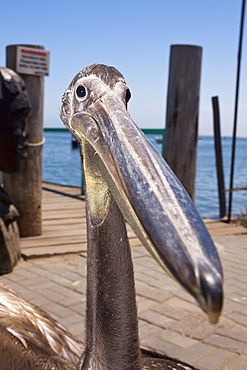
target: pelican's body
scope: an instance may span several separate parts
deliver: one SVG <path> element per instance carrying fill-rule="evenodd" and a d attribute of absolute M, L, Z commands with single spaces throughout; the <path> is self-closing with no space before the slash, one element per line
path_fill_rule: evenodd
<path fill-rule="evenodd" d="M 20 353 L 24 360 L 26 351 L 30 352 L 35 365 L 29 369 L 56 369 L 101 370 L 116 369 L 120 370 L 163 369 L 187 370 L 193 368 L 178 361 L 141 351 L 138 336 L 138 324 L 133 269 L 129 244 L 125 224 L 126 219 L 144 245 L 161 266 L 189 292 L 193 295 L 203 310 L 207 312 L 211 321 L 216 322 L 220 314 L 222 303 L 222 272 L 217 253 L 205 226 L 199 216 L 186 192 L 163 160 L 132 121 L 126 109 L 130 94 L 123 77 L 115 68 L 102 65 L 95 65 L 86 68 L 75 77 L 63 97 L 61 117 L 67 127 L 76 136 L 81 148 L 86 190 L 87 234 L 88 243 L 87 272 L 86 345 L 77 366 L 71 361 L 60 356 L 56 358 L 39 344 L 35 334 L 35 341 L 24 333 L 17 333 L 14 327 L 0 321 L 1 339 L 11 347 L 17 342 Z M 16 368 L 5 357 L 6 369 Z M 71 338 L 76 349 L 81 345 Z M 40 360 L 40 367 L 37 366 L 36 355 Z"/>

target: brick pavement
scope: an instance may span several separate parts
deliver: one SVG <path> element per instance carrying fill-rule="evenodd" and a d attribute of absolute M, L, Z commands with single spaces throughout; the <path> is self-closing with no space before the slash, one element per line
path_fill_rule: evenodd
<path fill-rule="evenodd" d="M 142 346 L 151 349 L 170 355 L 194 365 L 204 370 L 226 370 L 230 369 L 247 370 L 247 279 L 246 275 L 247 261 L 247 235 L 230 235 L 228 236 L 215 236 L 214 240 L 218 248 L 223 266 L 225 278 L 225 302 L 222 316 L 218 324 L 214 326 L 209 323 L 206 316 L 197 306 L 192 298 L 164 273 L 148 254 L 143 247 L 132 247 L 135 271 L 140 337 Z M 11 274 L 1 276 L 0 280 L 18 293 L 24 298 L 48 311 L 51 315 L 68 328 L 72 333 L 84 342 L 85 336 L 84 328 L 85 312 L 86 270 L 86 253 L 32 259 L 27 261 L 21 260 Z"/>

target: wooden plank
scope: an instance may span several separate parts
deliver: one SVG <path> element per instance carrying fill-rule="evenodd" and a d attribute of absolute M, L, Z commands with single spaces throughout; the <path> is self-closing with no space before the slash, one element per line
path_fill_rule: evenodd
<path fill-rule="evenodd" d="M 238 235 L 247 234 L 247 228 L 246 228 L 239 226 L 230 226 L 227 228 L 220 228 L 211 230 L 210 233 L 211 236 L 230 235 Z"/>
<path fill-rule="evenodd" d="M 86 224 L 85 220 L 83 223 L 79 218 L 79 220 L 76 224 L 73 219 L 70 223 L 66 222 L 66 224 L 61 224 L 55 223 L 51 224 L 51 222 L 48 222 L 43 228 L 43 233 L 47 231 L 48 232 L 52 232 L 56 230 L 59 231 L 70 230 L 81 230 L 85 229 L 86 231 Z M 51 220 L 54 222 L 57 220 Z M 72 231 L 70 232 L 73 233 Z"/>
<path fill-rule="evenodd" d="M 72 236 L 60 236 L 62 237 L 57 236 L 51 237 L 53 236 L 38 238 L 22 238 L 21 243 L 21 248 L 33 247 L 36 246 L 38 247 L 43 246 L 60 245 L 69 244 L 73 242 L 85 242 L 86 240 L 86 234 L 82 235 Z"/>
<path fill-rule="evenodd" d="M 59 191 L 64 190 L 62 191 L 66 191 L 71 194 L 74 192 L 78 192 L 80 195 L 81 189 L 82 188 L 78 187 L 65 185 L 52 183 L 52 182 L 43 181 L 42 184 L 42 188 L 48 188 L 49 190 L 54 189 Z"/>
<path fill-rule="evenodd" d="M 54 208 L 52 209 L 42 209 L 42 211 L 44 214 L 42 217 L 50 214 L 56 212 L 63 212 L 67 214 L 69 213 L 73 213 L 74 216 L 76 216 L 80 215 L 85 216 L 86 214 L 86 210 L 81 207 L 76 207 L 72 205 L 72 207 L 69 203 L 68 206 L 64 205 L 66 206 L 58 207 L 54 206 Z"/>
<path fill-rule="evenodd" d="M 53 209 L 51 208 L 42 208 L 42 219 L 44 219 L 43 215 L 48 215 L 54 212 L 67 213 L 73 213 L 74 216 L 78 217 L 78 215 L 82 215 L 84 217 L 86 214 L 86 212 L 84 208 L 79 206 L 75 206 L 68 204 L 66 207 L 66 203 L 65 205 L 58 207 L 55 205 L 54 204 Z"/>
<path fill-rule="evenodd" d="M 70 244 L 58 246 L 49 246 L 36 248 L 31 248 L 23 250 L 22 251 L 22 255 L 26 258 L 33 258 L 51 256 L 65 254 L 70 254 L 84 252 L 87 250 L 87 244 L 85 243 L 80 243 L 76 244 Z"/>
<path fill-rule="evenodd" d="M 58 238 L 67 236 L 71 237 L 71 236 L 75 237 L 76 236 L 82 236 L 82 237 L 86 235 L 86 228 L 72 228 L 72 227 L 68 229 L 63 228 L 45 229 L 44 230 L 42 234 L 43 238 L 46 237 Z"/>
<path fill-rule="evenodd" d="M 86 218 L 83 218 L 80 217 L 76 218 L 72 218 L 54 219 L 47 219 L 42 221 L 43 230 L 48 226 L 62 225 L 70 227 L 70 225 L 75 225 L 77 224 L 79 228 L 81 224 L 82 225 L 86 225 Z"/>
<path fill-rule="evenodd" d="M 221 222 L 213 220 L 207 220 L 209 219 L 203 221 L 205 222 L 205 223 L 211 236 L 222 235 L 232 235 L 247 234 L 247 228 L 245 228 L 241 226 L 237 226 L 233 224 L 229 224 L 224 222 Z"/>
<path fill-rule="evenodd" d="M 212 223 L 206 224 L 206 225 L 208 229 L 208 230 L 223 229 L 227 229 L 236 227 L 236 226 L 222 222 L 215 222 L 217 223 Z"/>
<path fill-rule="evenodd" d="M 211 224 L 220 222 L 218 221 L 213 219 L 203 218 L 203 220 L 206 225 L 210 223 Z"/>
<path fill-rule="evenodd" d="M 56 219 L 65 218 L 75 218 L 86 217 L 85 212 L 84 214 L 83 210 L 78 212 L 74 212 L 71 210 L 72 211 L 64 212 L 58 211 L 48 212 L 44 212 L 44 214 L 42 216 L 42 220 L 53 219 L 58 218 Z"/>
<path fill-rule="evenodd" d="M 48 200 L 50 201 L 46 203 L 42 203 L 43 209 L 44 210 L 49 210 L 55 207 L 58 209 L 61 209 L 67 206 L 68 206 L 76 208 L 80 208 L 85 209 L 85 207 L 84 202 L 79 201 L 75 199 L 67 201 L 66 199 L 66 201 L 63 199 L 59 199 L 55 201 L 53 200 Z"/>

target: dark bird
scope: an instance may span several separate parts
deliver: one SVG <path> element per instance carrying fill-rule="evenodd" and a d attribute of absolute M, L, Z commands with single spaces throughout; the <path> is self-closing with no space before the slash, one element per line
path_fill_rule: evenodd
<path fill-rule="evenodd" d="M 167 273 L 176 280 L 195 298 L 199 305 L 208 315 L 212 323 L 216 323 L 221 311 L 223 298 L 221 266 L 216 249 L 204 224 L 186 192 L 161 156 L 133 122 L 130 117 L 127 106 L 131 95 L 124 78 L 115 68 L 102 65 L 93 65 L 86 68 L 76 75 L 63 97 L 61 115 L 63 122 L 77 139 L 80 145 L 86 193 L 87 235 L 88 242 L 87 253 L 87 286 L 86 341 L 85 348 L 77 365 L 77 370 L 101 370 L 112 369 L 123 370 L 160 369 L 189 370 L 193 367 L 171 358 L 139 349 L 138 324 L 132 259 L 125 224 L 128 222 L 144 246 Z M 73 362 L 63 358 L 60 352 L 49 354 L 42 348 L 43 340 L 38 337 L 37 331 L 32 335 L 25 334 L 38 324 L 32 320 L 32 313 L 29 324 L 25 323 L 24 333 L 16 330 L 15 319 L 8 321 L 1 312 L 0 316 L 1 346 L 10 346 L 9 357 L 16 347 L 24 365 L 20 369 L 75 369 Z M 9 365 L 8 358 L 1 357 L 6 369 L 18 369 L 15 364 Z M 66 343 L 73 341 L 73 347 L 81 347 L 71 336 L 67 340 L 65 332 Z M 27 352 L 35 365 L 26 365 L 25 358 Z M 48 343 L 53 342 L 53 333 L 50 329 L 54 322 L 48 325 L 50 337 Z M 62 339 L 55 339 L 65 348 L 63 337 L 60 333 Z M 41 319 L 39 330 L 45 332 Z M 36 358 L 41 364 L 38 368 Z"/>

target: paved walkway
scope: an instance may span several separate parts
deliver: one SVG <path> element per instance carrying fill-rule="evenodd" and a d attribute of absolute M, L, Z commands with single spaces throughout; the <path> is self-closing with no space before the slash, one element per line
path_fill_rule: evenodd
<path fill-rule="evenodd" d="M 178 284 L 170 279 L 153 260 L 142 246 L 134 245 L 132 249 L 135 271 L 140 337 L 142 347 L 156 350 L 192 364 L 203 370 L 226 370 L 230 369 L 247 370 L 247 278 L 246 274 L 247 264 L 247 235 L 217 235 L 213 237 L 220 255 L 225 275 L 225 302 L 222 316 L 218 324 L 214 326 L 209 323 L 206 316 L 197 306 L 192 298 L 180 288 Z M 84 342 L 85 336 L 84 330 L 85 310 L 86 274 L 86 251 L 74 254 L 66 254 L 21 260 L 11 274 L 1 276 L 0 280 L 18 293 L 24 298 L 48 311 L 51 315 L 68 328 L 72 333 Z"/>

